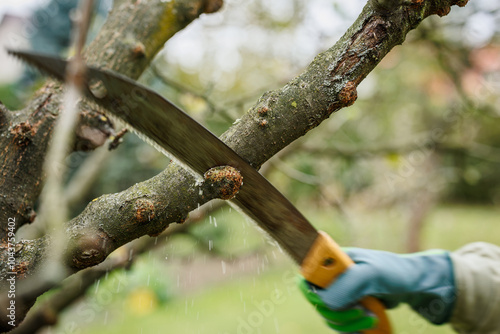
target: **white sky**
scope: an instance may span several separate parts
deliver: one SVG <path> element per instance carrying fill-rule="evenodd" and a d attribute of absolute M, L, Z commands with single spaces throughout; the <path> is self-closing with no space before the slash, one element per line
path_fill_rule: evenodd
<path fill-rule="evenodd" d="M 47 2 L 47 0 L 2 0 L 0 3 L 0 19 L 5 13 L 14 14 L 20 16 L 25 16 L 29 14 L 33 9 Z"/>

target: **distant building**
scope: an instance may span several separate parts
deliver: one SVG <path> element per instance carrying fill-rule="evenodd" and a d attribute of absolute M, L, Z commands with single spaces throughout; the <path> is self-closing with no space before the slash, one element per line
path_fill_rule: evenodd
<path fill-rule="evenodd" d="M 7 54 L 6 49 L 8 47 L 21 49 L 25 49 L 29 47 L 29 40 L 23 35 L 23 31 L 26 27 L 26 19 L 19 17 L 7 14 L 0 20 L 0 85 L 17 81 L 23 73 L 25 67 L 20 61 Z"/>

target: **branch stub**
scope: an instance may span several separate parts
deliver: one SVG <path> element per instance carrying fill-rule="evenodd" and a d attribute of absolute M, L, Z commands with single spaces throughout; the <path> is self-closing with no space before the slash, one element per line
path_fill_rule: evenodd
<path fill-rule="evenodd" d="M 204 174 L 204 178 L 206 182 L 216 189 L 217 197 L 224 200 L 228 200 L 235 197 L 243 183 L 243 178 L 239 171 L 233 167 L 229 166 L 218 166 L 210 169 Z"/>
<path fill-rule="evenodd" d="M 357 98 L 357 94 L 356 85 L 353 81 L 348 81 L 339 93 L 338 97 L 342 106 L 346 107 L 351 105 L 355 102 Z"/>

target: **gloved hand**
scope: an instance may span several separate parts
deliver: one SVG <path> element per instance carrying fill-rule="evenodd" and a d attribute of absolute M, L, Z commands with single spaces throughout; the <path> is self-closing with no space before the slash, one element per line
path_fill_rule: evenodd
<path fill-rule="evenodd" d="M 344 272 L 329 286 L 325 289 L 318 288 L 301 278 L 299 285 L 300 289 L 317 310 L 327 321 L 328 326 L 340 332 L 356 332 L 376 328 L 377 318 L 355 304 L 367 295 L 373 296 L 380 299 L 388 309 L 395 307 L 401 302 L 409 304 L 415 311 L 434 324 L 440 324 L 449 320 L 453 309 L 456 292 L 452 263 L 448 253 L 444 251 L 430 251 L 405 255 L 400 255 L 388 252 L 355 248 L 346 248 L 346 252 L 356 264 Z"/>

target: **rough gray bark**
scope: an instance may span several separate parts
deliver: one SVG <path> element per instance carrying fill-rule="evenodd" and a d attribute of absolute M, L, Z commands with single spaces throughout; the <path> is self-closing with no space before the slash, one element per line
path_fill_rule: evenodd
<path fill-rule="evenodd" d="M 281 89 L 264 94 L 240 121 L 225 132 L 220 138 L 257 169 L 272 156 L 319 124 L 334 112 L 353 103 L 357 99 L 356 87 L 391 49 L 405 40 L 406 34 L 427 17 L 434 14 L 447 15 L 452 5 L 465 6 L 467 0 L 442 0 L 430 1 L 414 0 L 386 2 L 369 1 L 356 21 L 333 47 L 317 56 L 304 72 Z M 66 231 L 68 243 L 65 256 L 69 265 L 76 271 L 100 263 L 116 248 L 143 235 L 157 235 L 173 222 L 182 222 L 190 211 L 218 196 L 209 184 L 196 185 L 193 176 L 175 164 L 171 164 L 167 169 L 155 177 L 116 194 L 105 195 L 91 202 L 81 214 L 70 221 Z M 220 1 L 175 1 L 143 0 L 124 3 L 114 9 L 100 35 L 88 50 L 88 61 L 120 72 L 136 79 L 168 38 L 203 11 L 209 12 L 218 9 Z M 50 83 L 41 90 L 25 112 L 30 117 L 39 117 L 36 130 L 30 143 L 37 143 L 18 147 L 34 130 L 22 128 L 16 132 L 3 131 L 0 140 L 12 147 L 2 152 L 2 172 L 5 177 L 22 177 L 23 168 L 8 168 L 8 164 L 19 161 L 26 169 L 28 159 L 34 159 L 33 163 L 41 164 L 52 125 L 58 111 L 60 87 Z M 9 206 L 7 215 L 0 213 L 2 223 L 11 215 L 20 217 L 20 224 L 30 221 L 32 204 L 38 192 L 42 178 L 38 167 L 34 169 L 36 176 L 21 180 L 18 184 L 3 182 L 0 186 L 2 208 Z M 39 257 L 48 242 L 28 241 L 15 255 L 20 266 L 18 278 L 23 278 L 43 262 Z M 125 33 L 123 29 L 131 29 L 133 38 L 127 41 L 119 38 Z M 140 28 L 134 28 L 138 17 L 142 17 L 148 22 L 139 22 Z M 1 127 L 6 116 L 0 112 Z M 15 194 L 16 198 L 7 198 L 6 194 Z M 37 247 L 28 247 L 38 243 Z"/>

